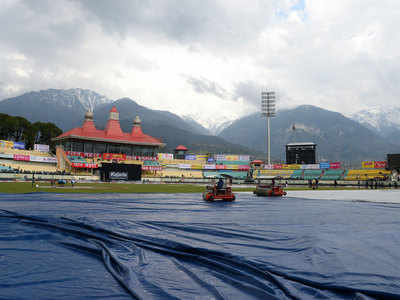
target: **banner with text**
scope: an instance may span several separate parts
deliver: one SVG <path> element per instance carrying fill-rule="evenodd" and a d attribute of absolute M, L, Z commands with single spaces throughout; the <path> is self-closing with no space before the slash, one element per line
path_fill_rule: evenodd
<path fill-rule="evenodd" d="M 334 162 L 330 163 L 330 169 L 340 169 L 341 167 L 341 162 Z"/>
<path fill-rule="evenodd" d="M 0 154 L 0 158 L 4 158 L 13 159 L 14 154 L 13 156 L 13 154 L 1 153 Z"/>
<path fill-rule="evenodd" d="M 74 151 L 65 151 L 66 155 L 71 156 L 76 156 L 88 158 L 101 157 L 101 154 L 97 153 L 78 152 Z"/>
<path fill-rule="evenodd" d="M 23 150 L 25 149 L 25 143 L 21 142 L 14 142 L 13 147 L 14 149 L 18 149 Z"/>
<path fill-rule="evenodd" d="M 205 164 L 204 167 L 204 169 L 216 169 L 216 165 L 214 164 Z"/>
<path fill-rule="evenodd" d="M 12 141 L 0 140 L 0 147 L 9 148 L 13 148 L 14 142 Z"/>
<path fill-rule="evenodd" d="M 319 165 L 320 169 L 329 169 L 330 167 L 330 163 L 328 162 L 321 162 Z"/>
<path fill-rule="evenodd" d="M 53 163 L 57 163 L 57 159 L 54 157 L 50 157 L 36 156 L 30 155 L 30 161 L 36 162 Z"/>
<path fill-rule="evenodd" d="M 107 160 L 126 160 L 126 154 L 107 153 L 103 153 L 102 159 Z"/>
<path fill-rule="evenodd" d="M 13 159 L 17 161 L 30 161 L 30 157 L 29 155 L 15 154 L 14 153 Z"/>
<path fill-rule="evenodd" d="M 44 152 L 49 152 L 49 145 L 39 144 L 34 144 L 34 149 L 35 151 Z"/>
<path fill-rule="evenodd" d="M 250 169 L 250 166 L 248 165 L 239 165 L 238 168 L 239 171 L 246 171 Z"/>
<path fill-rule="evenodd" d="M 374 168 L 374 161 L 363 161 L 362 164 L 362 168 Z"/>
<path fill-rule="evenodd" d="M 274 165 L 272 164 L 267 165 L 269 164 L 265 164 L 264 166 L 263 164 L 263 169 L 270 170 L 274 169 Z"/>
<path fill-rule="evenodd" d="M 250 156 L 248 155 L 240 155 L 239 157 L 239 161 L 250 161 Z"/>
<path fill-rule="evenodd" d="M 185 160 L 196 160 L 197 159 L 196 155 L 192 154 L 187 154 L 189 155 L 185 155 Z"/>
<path fill-rule="evenodd" d="M 385 161 L 375 161 L 374 164 L 374 168 L 378 169 L 381 168 L 386 168 L 387 166 L 387 162 Z"/>
<path fill-rule="evenodd" d="M 301 165 L 301 169 L 320 169 L 320 164 L 303 164 L 305 165 Z"/>
<path fill-rule="evenodd" d="M 161 171 L 162 169 L 162 167 L 160 166 L 142 166 L 142 170 L 147 171 Z"/>
<path fill-rule="evenodd" d="M 158 153 L 158 155 L 157 155 L 159 160 L 173 160 L 173 158 L 174 158 L 172 153 Z"/>
<path fill-rule="evenodd" d="M 178 168 L 181 169 L 190 169 L 191 167 L 191 165 L 189 164 L 178 164 Z"/>
<path fill-rule="evenodd" d="M 72 163 L 71 166 L 75 168 L 98 168 L 98 164 L 94 163 Z"/>

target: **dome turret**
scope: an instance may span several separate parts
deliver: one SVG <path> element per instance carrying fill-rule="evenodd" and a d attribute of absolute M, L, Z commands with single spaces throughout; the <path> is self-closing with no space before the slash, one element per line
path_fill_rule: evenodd
<path fill-rule="evenodd" d="M 89 110 L 89 112 L 88 110 L 85 114 L 85 120 L 93 120 L 93 112 Z"/>

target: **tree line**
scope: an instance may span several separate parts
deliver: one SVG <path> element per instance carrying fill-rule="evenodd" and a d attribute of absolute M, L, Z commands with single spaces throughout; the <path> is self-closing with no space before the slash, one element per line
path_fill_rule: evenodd
<path fill-rule="evenodd" d="M 22 117 L 16 116 L 11 116 L 6 114 L 0 113 L 0 140 L 7 140 L 17 142 L 21 142 L 25 143 L 25 149 L 33 149 L 35 144 L 43 144 L 50 145 L 50 149 L 54 151 L 55 144 L 51 139 L 61 134 L 62 130 L 52 123 L 48 122 L 39 122 L 31 123 L 26 119 Z"/>

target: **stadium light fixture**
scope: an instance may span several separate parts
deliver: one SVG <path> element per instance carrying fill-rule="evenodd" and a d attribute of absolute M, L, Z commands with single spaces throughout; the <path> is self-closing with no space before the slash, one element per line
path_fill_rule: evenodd
<path fill-rule="evenodd" d="M 262 115 L 266 117 L 267 121 L 267 161 L 269 166 L 271 164 L 270 157 L 270 141 L 271 143 L 270 134 L 270 117 L 275 117 L 276 115 L 275 102 L 276 104 L 276 96 L 275 91 L 262 91 L 261 94 L 261 111 Z"/>

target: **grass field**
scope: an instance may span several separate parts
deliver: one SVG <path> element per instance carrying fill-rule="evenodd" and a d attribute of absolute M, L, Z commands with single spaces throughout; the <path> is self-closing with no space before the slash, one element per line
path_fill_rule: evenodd
<path fill-rule="evenodd" d="M 44 192 L 55 193 L 201 193 L 205 190 L 205 186 L 190 184 L 140 184 L 118 183 L 81 183 L 75 184 L 72 188 L 71 184 L 51 186 L 51 184 L 47 182 L 43 182 L 35 183 L 40 187 L 32 187 L 32 182 L 0 182 L 0 193 L 13 193 L 11 194 L 26 193 Z M 359 188 L 339 187 L 324 187 L 320 186 L 318 190 L 330 190 L 357 189 Z M 233 187 L 233 191 L 237 192 L 246 191 L 253 191 L 255 187 Z M 304 187 L 290 187 L 284 189 L 286 190 L 311 190 L 306 186 Z"/>

